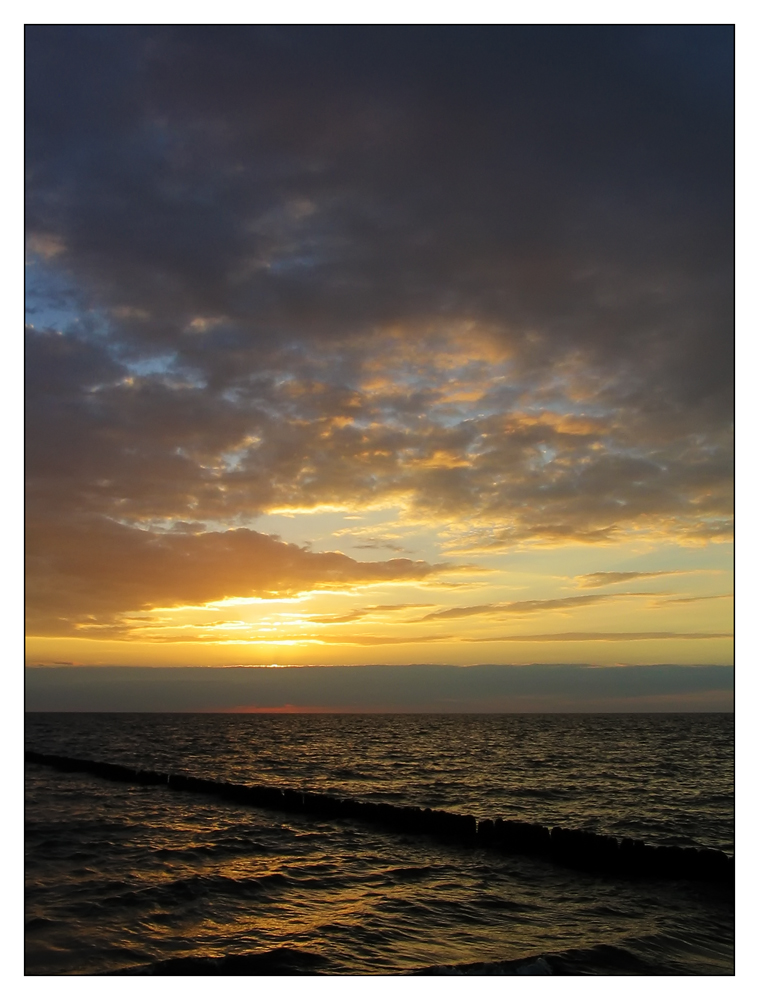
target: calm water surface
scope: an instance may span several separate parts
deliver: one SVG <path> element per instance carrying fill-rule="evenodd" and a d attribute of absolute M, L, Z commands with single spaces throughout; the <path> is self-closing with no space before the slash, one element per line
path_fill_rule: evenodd
<path fill-rule="evenodd" d="M 543 862 L 442 845 L 351 823 L 277 814 L 154 787 L 134 787 L 27 765 L 26 972 L 47 974 L 117 972 L 175 958 L 271 953 L 286 947 L 305 970 L 333 974 L 401 973 L 436 966 L 509 961 L 536 956 L 562 956 L 579 971 L 726 974 L 733 972 L 733 901 L 723 889 L 684 883 L 635 882 L 584 875 Z M 386 801 L 588 829 L 665 844 L 733 849 L 733 717 L 728 715 L 547 715 L 415 716 L 111 715 L 35 714 L 27 716 L 26 743 L 32 749 L 236 781 L 278 785 Z"/>

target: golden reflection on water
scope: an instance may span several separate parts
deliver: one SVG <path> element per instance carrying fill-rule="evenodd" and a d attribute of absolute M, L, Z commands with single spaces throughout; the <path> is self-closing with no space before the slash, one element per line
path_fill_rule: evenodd
<path fill-rule="evenodd" d="M 260 953 L 285 946 L 325 957 L 332 972 L 402 971 L 434 965 L 511 959 L 613 943 L 629 953 L 682 962 L 684 973 L 732 969 L 732 905 L 697 886 L 643 884 L 596 878 L 527 859 L 456 848 L 351 823 L 282 816 L 160 787 L 140 788 L 31 767 L 27 776 L 27 968 L 37 972 L 103 972 L 179 956 Z M 393 722 L 384 732 L 386 772 L 376 769 L 373 788 L 406 786 L 412 769 L 404 758 L 403 724 L 417 734 L 418 761 L 428 757 L 426 794 L 441 779 L 453 795 L 463 797 L 467 779 L 482 791 L 494 785 L 493 759 L 512 760 L 512 773 L 525 786 L 528 760 L 534 762 L 533 782 L 552 788 L 582 764 L 583 727 L 570 738 L 538 741 L 536 719 L 513 732 L 515 751 L 493 743 L 494 721 L 441 723 L 430 720 Z M 330 735 L 323 720 L 285 720 L 251 726 L 245 719 L 224 722 L 216 734 L 213 774 L 231 766 L 251 778 L 272 777 L 290 757 L 289 785 L 298 767 L 310 782 L 368 789 L 373 764 L 380 759 L 378 731 L 361 721 L 341 719 Z M 171 719 L 160 740 L 136 742 L 127 720 L 119 720 L 109 753 L 128 733 L 130 746 L 149 746 L 156 763 L 167 760 L 171 743 L 188 770 L 204 773 L 203 740 L 211 730 L 207 719 Z M 662 801 L 689 770 L 672 766 L 672 730 L 665 725 L 657 738 L 669 746 L 669 763 L 654 782 L 647 822 L 667 824 L 673 815 Z M 703 722 L 695 736 L 681 733 L 682 742 L 709 778 L 708 733 Z M 610 745 L 595 771 L 611 774 L 606 787 L 628 787 L 615 775 L 622 744 Z M 600 816 L 631 818 L 623 793 L 615 802 L 601 804 Z M 518 798 L 534 811 L 566 807 L 565 800 Z M 134 723 L 144 738 L 160 721 Z M 628 740 L 628 773 L 634 773 L 636 749 Z M 447 749 L 435 758 L 431 748 L 446 737 Z M 195 749 L 190 766 L 183 748 L 191 742 Z M 100 732 L 101 757 L 110 748 Z M 631 733 L 645 733 L 643 722 L 636 722 Z M 578 809 L 584 803 L 582 787 L 575 796 Z M 490 749 L 486 764 L 476 751 Z M 574 745 L 574 758 L 559 750 Z M 687 796 L 675 807 L 689 809 Z"/>

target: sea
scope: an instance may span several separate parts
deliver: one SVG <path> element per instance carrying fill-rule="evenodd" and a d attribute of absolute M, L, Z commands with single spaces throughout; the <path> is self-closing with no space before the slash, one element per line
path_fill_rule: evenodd
<path fill-rule="evenodd" d="M 584 873 L 535 857 L 506 854 L 370 826 L 357 820 L 288 814 L 161 786 L 130 784 L 27 762 L 25 800 L 25 974 L 30 975 L 734 975 L 734 891 L 725 884 Z M 25 726 L 26 749 L 230 782 L 292 788 L 348 798 L 537 823 L 637 839 L 656 846 L 703 847 L 734 853 L 734 723 L 732 714 L 513 714 L 449 715 L 28 713 Z"/>

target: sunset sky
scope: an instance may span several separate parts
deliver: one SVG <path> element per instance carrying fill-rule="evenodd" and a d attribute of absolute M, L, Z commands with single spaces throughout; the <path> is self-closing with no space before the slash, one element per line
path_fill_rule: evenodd
<path fill-rule="evenodd" d="M 27 28 L 27 390 L 27 664 L 149 666 L 412 664 L 733 664 L 733 31 L 731 27 L 34 27 Z"/>

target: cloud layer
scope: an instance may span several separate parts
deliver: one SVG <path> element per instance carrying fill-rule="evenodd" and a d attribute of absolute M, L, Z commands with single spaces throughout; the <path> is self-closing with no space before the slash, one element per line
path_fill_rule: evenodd
<path fill-rule="evenodd" d="M 226 710 L 355 711 L 667 711 L 684 704 L 695 710 L 732 711 L 733 667 L 691 667 L 664 665 L 598 668 L 583 666 L 533 664 L 525 667 L 479 666 L 460 668 L 438 665 L 284 668 L 276 669 L 212 668 L 27 668 L 26 687 L 29 711 L 221 711 Z"/>
<path fill-rule="evenodd" d="M 108 624 L 127 612 L 220 599 L 429 577 L 435 567 L 380 531 L 361 535 L 357 544 L 404 557 L 367 563 L 336 552 L 311 552 L 255 530 L 256 519 L 273 511 L 398 509 L 402 523 L 432 525 L 448 560 L 533 546 L 604 545 L 629 539 L 695 544 L 732 537 L 732 30 L 725 27 L 521 27 L 291 28 L 31 26 L 27 32 L 28 177 L 27 480 L 31 626 L 37 635 Z M 589 574 L 579 586 L 594 587 L 663 574 L 656 571 Z"/>

